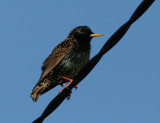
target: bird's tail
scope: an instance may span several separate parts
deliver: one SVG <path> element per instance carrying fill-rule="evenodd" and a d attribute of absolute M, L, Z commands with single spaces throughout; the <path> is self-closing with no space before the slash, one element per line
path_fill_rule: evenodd
<path fill-rule="evenodd" d="M 44 93 L 43 91 L 47 88 L 50 83 L 49 81 L 44 81 L 46 82 L 42 81 L 44 82 L 38 82 L 37 84 L 32 91 L 31 95 L 30 96 L 35 103 L 38 99 L 40 95 Z"/>

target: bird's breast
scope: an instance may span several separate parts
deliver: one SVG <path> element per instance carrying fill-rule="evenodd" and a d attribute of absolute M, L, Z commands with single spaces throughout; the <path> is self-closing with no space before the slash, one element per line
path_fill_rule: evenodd
<path fill-rule="evenodd" d="M 69 54 L 67 54 L 61 62 L 60 66 L 61 68 L 61 72 L 64 74 L 62 75 L 70 78 L 74 78 L 83 66 L 88 61 L 90 57 L 90 48 L 86 48 L 82 47 L 84 48 L 79 47 L 75 47 Z"/>

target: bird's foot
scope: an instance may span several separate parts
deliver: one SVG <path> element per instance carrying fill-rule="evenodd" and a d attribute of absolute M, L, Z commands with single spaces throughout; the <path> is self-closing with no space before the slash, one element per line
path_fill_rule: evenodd
<path fill-rule="evenodd" d="M 70 91 L 68 96 L 67 99 L 68 101 L 70 99 L 72 91 Z M 66 87 L 62 85 L 61 85 L 63 89 L 67 88 L 68 89 L 67 85 Z M 59 94 L 60 93 L 64 90 L 59 90 Z"/>
<path fill-rule="evenodd" d="M 75 91 L 78 87 L 78 86 L 77 84 L 75 87 Z"/>
<path fill-rule="evenodd" d="M 59 90 L 59 94 L 60 93 L 64 90 Z"/>
<path fill-rule="evenodd" d="M 71 96 L 71 94 L 72 92 L 68 95 L 67 100 L 69 100 Z M 61 90 L 58 92 L 61 93 L 63 91 Z"/>
<path fill-rule="evenodd" d="M 69 100 L 71 96 L 71 92 L 67 98 L 67 100 Z"/>

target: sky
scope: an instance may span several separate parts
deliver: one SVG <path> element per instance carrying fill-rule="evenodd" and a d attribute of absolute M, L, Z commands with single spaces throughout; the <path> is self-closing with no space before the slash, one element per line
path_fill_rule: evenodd
<path fill-rule="evenodd" d="M 84 0 L 30 0 L 1 0 L 0 3 L 0 54 L 1 58 L 0 63 L 1 86 L 0 93 L 0 122 L 5 123 L 30 123 L 40 115 L 51 100 L 58 94 L 62 87 L 58 86 L 41 97 L 35 104 L 30 97 L 30 93 L 40 77 L 41 71 L 41 65 L 51 52 L 53 48 L 67 37 L 69 32 L 75 27 L 81 25 L 87 25 L 96 33 L 104 34 L 104 36 L 92 39 L 91 45 L 92 45 L 91 57 L 93 57 L 101 48 L 107 40 L 121 25 L 127 21 L 141 1 L 139 0 L 97 0 L 88 1 Z M 133 24 L 121 41 L 106 54 L 92 71 L 79 85 L 78 90 L 73 90 L 70 101 L 66 100 L 61 104 L 57 110 L 47 117 L 44 123 L 83 123 L 160 123 L 160 47 L 159 49 L 160 43 L 160 18 L 159 14 L 160 8 L 160 1 L 155 1 L 153 4 L 141 18 Z"/>

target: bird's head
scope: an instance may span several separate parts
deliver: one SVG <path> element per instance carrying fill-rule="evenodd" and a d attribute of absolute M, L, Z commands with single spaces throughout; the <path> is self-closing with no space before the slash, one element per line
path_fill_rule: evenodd
<path fill-rule="evenodd" d="M 90 41 L 93 37 L 104 36 L 101 34 L 97 34 L 92 32 L 90 28 L 87 26 L 79 26 L 75 28 L 70 32 L 70 33 L 68 37 L 70 38 L 74 38 L 78 40 L 80 40 L 83 41 L 81 40 L 87 41 L 85 40 Z"/>

